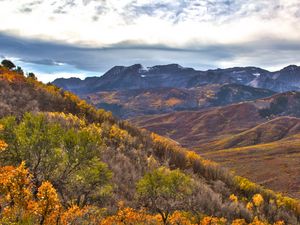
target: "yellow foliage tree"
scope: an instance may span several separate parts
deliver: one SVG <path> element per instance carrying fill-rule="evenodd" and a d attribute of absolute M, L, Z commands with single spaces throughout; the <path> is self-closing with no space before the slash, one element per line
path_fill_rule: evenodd
<path fill-rule="evenodd" d="M 43 182 L 41 186 L 38 188 L 36 196 L 34 193 L 35 188 L 32 182 L 32 177 L 24 163 L 17 167 L 10 166 L 0 167 L 0 224 L 24 224 L 32 225 L 30 224 L 49 225 L 55 224 L 64 225 L 82 225 L 80 224 L 98 225 L 101 219 L 100 209 L 87 206 L 81 209 L 77 206 L 72 206 L 65 210 L 61 205 L 58 195 L 56 191 L 50 182 Z"/>
<path fill-rule="evenodd" d="M 36 211 L 38 212 L 40 219 L 40 224 L 49 224 L 49 225 L 53 224 L 57 221 L 61 208 L 60 200 L 59 199 L 56 191 L 52 185 L 51 183 L 46 181 L 46 182 L 41 183 L 43 184 L 38 188 L 38 191 L 37 196 L 38 200 L 37 204 L 38 208 Z"/>

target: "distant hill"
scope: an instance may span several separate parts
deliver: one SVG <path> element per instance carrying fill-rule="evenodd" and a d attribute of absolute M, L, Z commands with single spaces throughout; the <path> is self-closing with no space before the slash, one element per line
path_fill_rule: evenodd
<path fill-rule="evenodd" d="M 271 119 L 281 116 L 289 116 L 300 117 L 300 92 L 287 92 L 274 95 L 270 97 L 224 106 L 215 107 L 198 111 L 187 111 L 168 113 L 160 115 L 156 115 L 142 116 L 130 119 L 131 121 L 139 126 L 180 141 L 183 146 L 194 147 L 192 148 L 202 147 L 202 143 L 207 143 L 215 139 L 219 139 L 225 135 L 231 136 L 233 134 L 237 134 Z"/>
<path fill-rule="evenodd" d="M 160 115 L 143 116 L 134 118 L 129 120 L 138 126 L 171 138 L 177 141 L 184 146 L 196 149 L 201 148 L 203 144 L 207 144 L 214 140 L 228 135 L 228 136 L 242 132 L 262 122 L 267 120 L 259 115 L 259 110 L 253 102 L 236 104 L 222 107 L 217 107 L 200 111 L 187 111 L 177 112 Z"/>
<path fill-rule="evenodd" d="M 92 94 L 82 95 L 87 101 L 92 103 L 97 107 L 110 111 L 115 115 L 121 118 L 131 118 L 137 116 L 159 114 L 177 111 L 190 110 L 198 110 L 216 106 L 225 105 L 238 102 L 252 100 L 273 95 L 275 92 L 266 89 L 262 89 L 236 84 L 226 84 L 222 85 L 216 84 L 206 85 L 200 87 L 187 89 L 185 88 L 163 88 L 143 89 L 116 91 L 109 91 L 97 92 Z"/>
<path fill-rule="evenodd" d="M 207 150 L 216 150 L 249 146 L 263 144 L 278 141 L 299 133 L 300 133 L 300 118 L 282 116 L 268 121 L 260 124 L 254 127 L 232 136 L 218 140 L 202 147 Z"/>

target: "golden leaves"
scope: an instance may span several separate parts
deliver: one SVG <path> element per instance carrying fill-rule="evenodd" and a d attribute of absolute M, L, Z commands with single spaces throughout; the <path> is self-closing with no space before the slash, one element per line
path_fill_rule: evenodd
<path fill-rule="evenodd" d="M 258 207 L 264 202 L 264 200 L 261 194 L 255 194 L 252 198 L 252 200 L 255 206 Z"/>
<path fill-rule="evenodd" d="M 237 203 L 238 201 L 238 197 L 233 194 L 232 193 L 229 197 L 229 199 L 233 202 Z"/>
<path fill-rule="evenodd" d="M 0 152 L 5 150 L 8 146 L 4 141 L 0 140 Z"/>

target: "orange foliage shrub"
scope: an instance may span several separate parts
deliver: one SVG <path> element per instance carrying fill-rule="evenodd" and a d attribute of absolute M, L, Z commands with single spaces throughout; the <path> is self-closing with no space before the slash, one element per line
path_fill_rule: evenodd
<path fill-rule="evenodd" d="M 152 225 L 163 224 L 159 221 L 159 217 L 150 215 L 148 214 L 143 210 L 138 211 L 131 208 L 121 208 L 117 213 L 117 214 L 106 218 L 101 221 L 100 225 L 125 225 L 130 224 L 135 225 L 133 224 L 146 225 Z"/>
<path fill-rule="evenodd" d="M 246 221 L 243 219 L 237 219 L 233 221 L 231 225 L 247 225 Z"/>
<path fill-rule="evenodd" d="M 52 225 L 50 224 L 55 224 L 59 215 L 61 208 L 60 200 L 59 199 L 56 191 L 50 182 L 43 182 L 41 186 L 38 188 L 37 199 L 37 207 L 36 211 L 38 214 L 40 218 L 41 223 L 43 224 L 47 224 Z"/>
<path fill-rule="evenodd" d="M 225 218 L 209 217 L 204 217 L 201 222 L 201 225 L 225 225 L 227 221 Z"/>
<path fill-rule="evenodd" d="M 184 212 L 179 211 L 175 211 L 169 218 L 169 223 L 172 225 L 191 225 L 195 224 L 191 222 L 190 218 L 187 217 L 184 213 Z"/>

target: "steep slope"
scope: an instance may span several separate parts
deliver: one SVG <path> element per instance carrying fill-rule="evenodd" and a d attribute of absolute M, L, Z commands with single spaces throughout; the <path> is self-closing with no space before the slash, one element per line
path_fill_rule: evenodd
<path fill-rule="evenodd" d="M 207 215 L 225 217 L 230 222 L 238 218 L 243 218 L 248 222 L 252 221 L 255 216 L 273 223 L 279 219 L 291 224 L 297 224 L 300 220 L 299 203 L 295 200 L 283 197 L 252 183 L 245 179 L 234 175 L 210 161 L 205 160 L 196 154 L 180 147 L 173 142 L 156 135 L 136 128 L 125 122 L 115 120 L 111 115 L 103 111 L 99 111 L 73 95 L 51 86 L 47 86 L 31 78 L 27 78 L 20 74 L 1 68 L 0 83 L 8 92 L 2 92 L 1 100 L 6 107 L 2 115 L 17 115 L 19 118 L 9 117 L 1 118 L 0 138 L 9 145 L 0 151 L 1 168 L 12 168 L 3 166 L 18 166 L 24 159 L 33 177 L 32 181 L 37 188 L 44 179 L 49 180 L 58 191 L 60 199 L 66 205 L 73 205 L 79 202 L 81 207 L 88 203 L 96 207 L 105 207 L 109 214 L 115 212 L 117 202 L 123 201 L 126 205 L 137 209 L 141 206 L 150 207 L 136 200 L 136 185 L 139 180 L 155 168 L 163 166 L 172 169 L 179 169 L 192 178 L 196 184 L 191 201 L 174 208 L 172 203 L 160 202 L 161 206 L 166 203 L 171 213 L 177 210 L 190 210 L 195 209 L 200 216 Z M 251 209 L 247 206 L 258 193 L 265 201 L 259 203 L 260 209 Z M 25 114 L 23 95 L 19 89 L 26 90 L 26 101 L 35 101 L 37 104 L 31 104 L 25 109 L 34 113 Z M 112 195 L 106 196 L 99 188 L 109 181 L 112 182 L 109 188 L 104 189 Z M 108 181 L 98 179 L 106 174 L 102 171 L 108 169 L 112 172 L 107 175 Z M 104 215 L 93 209 L 97 216 Z M 4 98 L 14 97 L 14 101 Z M 148 213 L 154 213 L 149 208 Z M 72 113 L 77 115 L 66 114 L 64 113 Z M 57 168 L 65 168 L 58 171 Z M 57 103 L 58 98 L 62 100 Z M 49 110 L 53 113 L 45 112 Z M 2 198 L 2 188 L 0 192 Z M 185 199 L 180 199 L 183 203 Z"/>
<path fill-rule="evenodd" d="M 223 85 L 214 84 L 210 85 L 205 85 L 200 87 L 187 89 L 185 88 L 164 88 L 142 89 L 118 91 L 105 91 L 84 95 L 81 96 L 96 107 L 111 111 L 113 114 L 121 118 L 130 118 L 143 115 L 159 114 L 177 111 L 188 110 L 197 110 L 222 105 L 227 105 L 232 103 L 256 99 L 270 96 L 276 93 L 269 90 L 256 88 L 237 84 L 227 84 Z"/>

